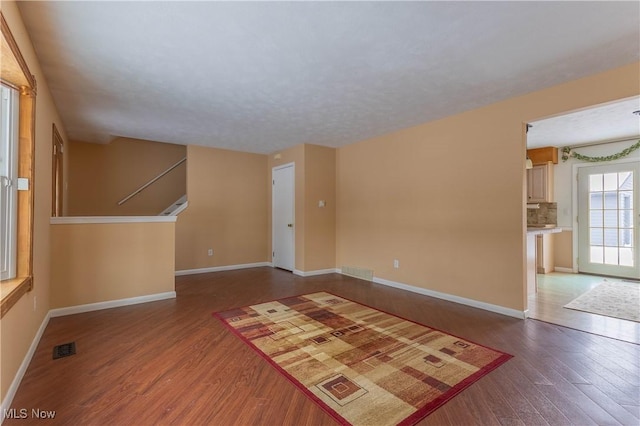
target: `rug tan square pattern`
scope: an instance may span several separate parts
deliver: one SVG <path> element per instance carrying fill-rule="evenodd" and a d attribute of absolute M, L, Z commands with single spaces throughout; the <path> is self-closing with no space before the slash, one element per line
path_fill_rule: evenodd
<path fill-rule="evenodd" d="M 320 292 L 255 305 L 215 314 L 218 318 L 326 411 L 342 424 L 375 425 L 413 424 L 423 418 L 477 380 L 510 359 L 511 355 L 506 354 L 328 293 Z"/>
<path fill-rule="evenodd" d="M 587 312 L 631 321 L 640 322 L 640 283 L 612 282 L 605 281 L 589 291 L 580 296 L 564 306 L 565 308 Z"/>

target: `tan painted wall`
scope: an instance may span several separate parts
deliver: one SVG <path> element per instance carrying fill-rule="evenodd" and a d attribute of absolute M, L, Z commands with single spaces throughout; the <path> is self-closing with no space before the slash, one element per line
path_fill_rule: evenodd
<path fill-rule="evenodd" d="M 51 265 L 49 246 L 50 241 L 49 220 L 51 212 L 52 156 L 52 124 L 54 122 L 63 139 L 67 140 L 65 131 L 53 101 L 39 64 L 15 2 L 3 0 L 0 4 L 2 12 L 31 71 L 35 75 L 37 83 L 35 138 L 35 195 L 33 263 L 34 289 L 21 298 L 0 321 L 0 399 L 4 399 L 11 383 L 49 309 L 50 280 L 49 275 Z"/>
<path fill-rule="evenodd" d="M 106 216 L 157 215 L 186 193 L 186 163 L 182 164 L 140 193 L 119 207 L 119 201 L 187 155 L 186 146 L 124 138 L 117 138 L 109 144 L 104 145 L 70 141 L 67 157 L 68 161 L 68 202 L 67 215 L 72 216 Z"/>
<path fill-rule="evenodd" d="M 174 291 L 175 233 L 175 222 L 161 223 L 66 224 L 51 225 L 51 252 L 57 261 L 52 263 L 51 274 L 51 309 L 143 296 Z"/>
<path fill-rule="evenodd" d="M 335 249 L 336 235 L 336 149 L 306 144 L 305 149 L 305 220 L 304 224 L 305 230 L 305 268 L 305 272 L 327 269 L 332 269 L 336 267 Z M 322 199 L 327 203 L 322 209 L 317 203 Z"/>
<path fill-rule="evenodd" d="M 524 123 L 569 111 L 640 94 L 639 62 L 617 69 L 397 132 L 339 148 L 337 154 L 337 264 L 371 268 L 377 277 L 523 311 L 526 307 L 525 274 L 525 142 Z M 393 269 L 393 259 L 400 260 L 400 269 Z"/>
<path fill-rule="evenodd" d="M 269 173 L 270 177 L 274 167 L 290 163 L 295 163 L 295 269 L 305 272 L 335 268 L 336 203 L 335 158 L 335 149 L 331 148 L 308 144 L 301 144 L 269 156 Z M 271 224 L 271 185 L 268 185 L 268 217 Z M 269 228 L 268 254 L 271 260 L 271 228 Z M 323 208 L 318 208 L 318 200 L 325 200 L 327 205 Z M 276 160 L 275 155 L 281 156 Z"/>
<path fill-rule="evenodd" d="M 565 230 L 562 233 L 553 234 L 554 258 L 554 266 L 569 269 L 573 269 L 573 232 Z"/>
<path fill-rule="evenodd" d="M 267 207 L 267 157 L 263 155 L 194 146 L 187 146 L 187 191 L 189 207 L 179 215 L 176 230 L 176 270 L 185 270 L 262 262 L 267 262 L 267 234 L 268 230 Z M 211 257 L 206 254 L 209 247 L 215 251 Z"/>

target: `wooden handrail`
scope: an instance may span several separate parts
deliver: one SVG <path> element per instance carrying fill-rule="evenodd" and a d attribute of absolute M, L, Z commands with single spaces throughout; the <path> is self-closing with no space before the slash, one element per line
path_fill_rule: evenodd
<path fill-rule="evenodd" d="M 121 200 L 116 204 L 120 205 L 123 204 L 135 196 L 164 176 L 184 162 L 188 159 L 185 157 L 152 179 L 130 194 L 126 197 Z"/>

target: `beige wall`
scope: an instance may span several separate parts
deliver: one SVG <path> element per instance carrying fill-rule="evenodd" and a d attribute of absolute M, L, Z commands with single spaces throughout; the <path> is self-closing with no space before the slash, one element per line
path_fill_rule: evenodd
<path fill-rule="evenodd" d="M 56 261 L 52 263 L 51 274 L 51 309 L 157 294 L 174 291 L 175 231 L 175 223 L 171 222 L 155 223 L 66 224 L 51 225 L 51 252 Z"/>
<path fill-rule="evenodd" d="M 49 248 L 50 239 L 49 220 L 51 212 L 52 156 L 52 124 L 54 122 L 63 139 L 67 140 L 65 131 L 52 99 L 47 83 L 43 75 L 16 5 L 13 1 L 2 0 L 1 10 L 31 71 L 36 76 L 37 86 L 35 136 L 35 187 L 33 269 L 34 289 L 21 298 L 0 321 L 0 397 L 3 401 L 11 383 L 49 309 L 50 282 L 49 275 L 51 262 Z"/>
<path fill-rule="evenodd" d="M 328 269 L 336 268 L 335 250 L 336 232 L 335 224 L 336 220 L 336 153 L 335 149 L 314 145 L 306 144 L 305 149 L 305 243 L 304 272 Z M 319 207 L 318 202 L 323 199 L 326 203 L 325 207 Z"/>
<path fill-rule="evenodd" d="M 267 234 L 268 230 L 267 205 L 267 157 L 263 155 L 194 146 L 188 146 L 187 151 L 188 164 L 187 181 L 188 208 L 179 215 L 176 227 L 176 270 L 185 270 L 254 263 L 267 261 Z M 208 256 L 207 251 L 211 247 L 214 251 L 214 256 Z"/>
<path fill-rule="evenodd" d="M 186 193 L 186 163 L 182 164 L 140 193 L 119 207 L 119 201 L 186 156 L 186 146 L 125 138 L 117 138 L 109 144 L 104 145 L 70 141 L 67 157 L 68 161 L 68 173 L 67 216 L 102 216 L 157 215 Z"/>
<path fill-rule="evenodd" d="M 304 272 L 309 272 L 335 268 L 336 215 L 336 182 L 335 178 L 336 168 L 336 149 L 308 144 L 302 144 L 269 156 L 269 172 L 271 176 L 272 168 L 290 163 L 295 163 L 295 269 Z M 271 185 L 268 185 L 269 214 L 269 223 L 271 223 Z M 326 204 L 322 209 L 318 204 L 319 200 L 324 200 Z M 271 245 L 271 229 L 269 229 L 269 248 Z"/>
<path fill-rule="evenodd" d="M 337 265 L 355 266 L 373 269 L 376 277 L 489 303 L 521 311 L 526 309 L 525 272 L 525 142 L 524 123 L 596 104 L 640 94 L 639 63 L 631 65 L 397 132 L 339 148 L 337 152 Z M 399 259 L 400 269 L 393 269 L 393 259 Z"/>

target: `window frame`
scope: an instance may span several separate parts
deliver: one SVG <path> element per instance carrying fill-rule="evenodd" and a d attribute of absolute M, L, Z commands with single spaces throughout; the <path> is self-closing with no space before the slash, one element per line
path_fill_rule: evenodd
<path fill-rule="evenodd" d="M 6 85 L 19 90 L 18 160 L 18 177 L 26 179 L 28 183 L 28 189 L 18 191 L 17 198 L 17 233 L 16 278 L 9 280 L 0 280 L 0 319 L 4 316 L 24 294 L 32 290 L 34 285 L 33 268 L 34 203 L 35 145 L 35 122 L 37 86 L 35 76 L 31 73 L 25 60 L 2 12 L 0 10 L 0 19 L 3 49 L 3 59 L 1 63 L 0 80 Z M 12 55 L 5 55 L 5 46 L 9 49 Z"/>

